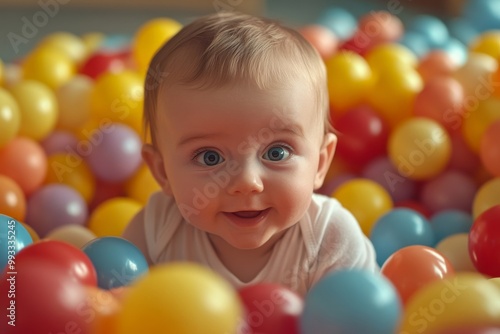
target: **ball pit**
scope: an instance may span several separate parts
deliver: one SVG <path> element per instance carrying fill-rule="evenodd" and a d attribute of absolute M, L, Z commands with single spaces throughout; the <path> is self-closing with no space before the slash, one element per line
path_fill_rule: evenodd
<path fill-rule="evenodd" d="M 239 291 L 228 286 L 211 271 L 186 264 L 148 268 L 145 257 L 138 250 L 119 237 L 128 222 L 159 187 L 140 157 L 140 146 L 145 141 L 141 121 L 144 96 L 144 78 L 148 64 L 159 46 L 180 30 L 182 24 L 168 17 L 147 22 L 129 39 L 91 33 L 80 36 L 62 31 L 45 36 L 26 56 L 9 65 L 0 59 L 0 269 L 7 268 L 9 221 L 15 221 L 16 241 L 16 330 L 2 321 L 0 331 L 11 333 L 61 333 L 116 334 L 164 331 L 166 327 L 177 333 L 236 332 L 240 334 L 261 333 L 375 333 L 483 334 L 500 332 L 499 255 L 498 208 L 500 204 L 500 29 L 500 7 L 496 0 L 467 1 L 461 16 L 445 22 L 431 15 L 420 15 L 404 21 L 390 11 L 374 11 L 358 17 L 337 6 L 324 11 L 317 20 L 297 29 L 316 48 L 325 62 L 330 98 L 330 114 L 339 139 L 336 155 L 323 187 L 317 192 L 337 198 L 358 220 L 364 233 L 375 245 L 381 276 L 350 270 L 336 272 L 323 278 L 303 300 L 281 285 L 253 285 Z M 0 284 L 0 306 L 5 311 L 11 305 L 8 296 L 11 287 L 8 271 L 4 270 Z M 182 313 L 194 321 L 176 322 Z M 217 314 L 207 301 L 220 305 Z M 87 268 L 88 277 L 79 277 Z"/>

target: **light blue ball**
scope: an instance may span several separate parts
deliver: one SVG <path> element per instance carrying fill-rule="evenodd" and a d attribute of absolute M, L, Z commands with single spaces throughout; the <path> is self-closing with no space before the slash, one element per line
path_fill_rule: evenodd
<path fill-rule="evenodd" d="M 129 285 L 139 277 L 149 271 L 148 264 L 142 252 L 133 244 L 127 240 L 119 237 L 101 237 L 93 240 L 86 244 L 82 248 L 83 252 L 89 257 L 96 270 L 98 281 L 98 286 L 102 289 L 111 289 Z"/>
<path fill-rule="evenodd" d="M 473 219 L 470 214 L 459 210 L 446 210 L 438 213 L 432 216 L 430 220 L 430 224 L 434 232 L 435 238 L 435 244 L 437 244 L 448 236 L 461 233 L 469 233 L 473 223 Z"/>
<path fill-rule="evenodd" d="M 443 44 L 439 49 L 443 50 L 454 60 L 457 65 L 461 66 L 467 62 L 468 56 L 468 50 L 466 46 L 461 42 L 457 39 L 453 38 L 449 38 L 448 41 Z"/>
<path fill-rule="evenodd" d="M 417 15 L 410 23 L 407 30 L 417 33 L 423 36 L 426 40 L 430 48 L 436 48 L 440 47 L 446 43 L 449 37 L 448 29 L 444 22 L 438 18 L 430 15 Z"/>
<path fill-rule="evenodd" d="M 309 292 L 305 298 L 303 312 L 300 319 L 301 334 L 384 334 L 395 333 L 402 310 L 401 303 L 397 292 L 391 282 L 379 273 L 373 273 L 357 269 L 332 272 L 319 281 Z"/>
<path fill-rule="evenodd" d="M 448 28 L 451 36 L 457 39 L 465 45 L 469 45 L 478 35 L 478 31 L 474 28 L 470 22 L 462 18 L 457 18 L 450 20 L 447 24 Z"/>
<path fill-rule="evenodd" d="M 348 39 L 353 34 L 357 27 L 357 19 L 348 11 L 344 9 L 336 7 L 331 7 L 324 12 L 317 20 L 316 23 L 325 27 L 329 29 L 334 32 L 336 36 L 343 40 Z"/>
<path fill-rule="evenodd" d="M 15 256 L 21 249 L 33 243 L 31 236 L 24 226 L 16 220 L 6 215 L 0 214 L 0 272 L 2 272 L 5 267 L 9 262 L 10 259 L 15 261 Z M 12 271 L 15 271 L 15 263 L 13 265 Z"/>
<path fill-rule="evenodd" d="M 429 50 L 429 46 L 425 37 L 415 32 L 410 31 L 405 33 L 401 39 L 400 38 L 399 43 L 405 46 L 412 51 L 420 58 L 426 55 Z"/>
<path fill-rule="evenodd" d="M 384 262 L 396 251 L 404 247 L 412 245 L 423 245 L 431 247 L 435 245 L 435 240 L 434 233 L 430 224 L 424 216 L 414 210 L 399 208 L 390 211 L 379 218 L 375 223 L 372 229 L 370 238 L 375 249 L 379 266 L 383 266 Z"/>
<path fill-rule="evenodd" d="M 500 28 L 500 1 L 496 0 L 469 0 L 464 7 L 463 14 L 464 19 L 470 22 L 479 32 L 483 32 L 487 30 L 498 29 Z"/>

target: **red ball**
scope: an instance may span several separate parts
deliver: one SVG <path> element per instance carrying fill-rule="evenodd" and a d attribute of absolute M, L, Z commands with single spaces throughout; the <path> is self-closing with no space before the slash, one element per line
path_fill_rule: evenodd
<path fill-rule="evenodd" d="M 261 283 L 241 288 L 238 292 L 243 303 L 246 309 L 246 324 L 249 331 L 245 331 L 245 333 L 260 334 L 299 334 L 299 318 L 303 309 L 303 301 L 301 297 L 294 292 L 283 286 L 277 284 L 265 283 Z"/>
<path fill-rule="evenodd" d="M 90 259 L 82 250 L 66 242 L 55 240 L 42 240 L 26 247 L 16 254 L 16 263 L 28 266 L 34 263 L 60 268 L 67 276 L 73 278 L 77 283 L 85 285 L 97 286 L 97 274 L 95 268 Z"/>
<path fill-rule="evenodd" d="M 95 79 L 102 74 L 108 72 L 118 72 L 124 70 L 126 66 L 126 60 L 123 53 L 109 52 L 103 52 L 94 54 L 87 59 L 83 64 L 79 71 L 80 73 L 88 76 L 93 79 Z"/>
<path fill-rule="evenodd" d="M 420 202 L 413 200 L 405 200 L 403 201 L 399 201 L 394 204 L 394 208 L 405 208 L 414 210 L 423 215 L 424 217 L 429 218 L 432 216 L 432 212 Z"/>
<path fill-rule="evenodd" d="M 474 265 L 478 272 L 493 277 L 500 277 L 500 205 L 495 205 L 482 213 L 476 218 L 471 228 L 469 235 L 469 254 Z"/>
<path fill-rule="evenodd" d="M 335 128 L 339 131 L 337 149 L 337 154 L 341 157 L 348 163 L 354 166 L 361 166 L 366 164 L 375 158 L 386 154 L 387 149 L 388 131 L 388 127 L 378 114 L 369 107 L 363 106 L 351 110 L 339 117 L 335 123 Z"/>

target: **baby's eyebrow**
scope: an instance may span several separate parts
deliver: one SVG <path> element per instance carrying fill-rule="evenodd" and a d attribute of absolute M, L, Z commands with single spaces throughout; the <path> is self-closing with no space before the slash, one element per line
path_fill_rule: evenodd
<path fill-rule="evenodd" d="M 297 124 L 286 124 L 281 127 L 277 128 L 272 129 L 276 133 L 282 133 L 291 134 L 300 137 L 304 137 L 304 132 L 303 127 Z"/>
<path fill-rule="evenodd" d="M 186 145 L 188 143 L 192 141 L 195 141 L 204 139 L 206 139 L 204 140 L 213 138 L 217 136 L 217 134 L 194 134 L 196 135 L 192 135 L 184 137 L 179 140 L 177 145 L 180 146 Z"/>

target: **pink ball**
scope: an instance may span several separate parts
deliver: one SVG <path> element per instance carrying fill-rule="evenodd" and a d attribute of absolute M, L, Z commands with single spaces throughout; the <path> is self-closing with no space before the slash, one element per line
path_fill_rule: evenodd
<path fill-rule="evenodd" d="M 75 151 L 78 141 L 75 135 L 70 132 L 66 131 L 59 130 L 53 132 L 43 139 L 41 145 L 48 157 L 49 156 L 56 153 L 67 153 Z"/>
<path fill-rule="evenodd" d="M 470 213 L 472 209 L 472 205 L 475 194 L 477 190 L 477 186 L 473 179 L 467 175 L 458 171 L 450 170 L 442 173 L 436 177 L 424 183 L 421 190 L 420 196 L 420 200 L 431 212 L 436 213 L 444 210 L 455 209 Z"/>
<path fill-rule="evenodd" d="M 332 31 L 325 27 L 318 25 L 308 25 L 299 29 L 299 33 L 317 50 L 321 57 L 325 60 L 329 59 L 336 51 L 338 44 L 338 38 Z"/>

